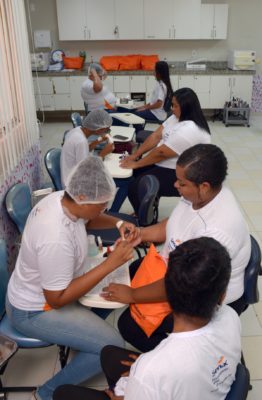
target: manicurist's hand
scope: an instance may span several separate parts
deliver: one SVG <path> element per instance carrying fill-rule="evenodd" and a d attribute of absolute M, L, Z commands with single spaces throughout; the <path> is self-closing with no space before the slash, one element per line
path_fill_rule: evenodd
<path fill-rule="evenodd" d="M 107 259 L 108 263 L 116 268 L 122 265 L 133 258 L 133 248 L 132 244 L 126 241 L 121 240 L 116 244 L 114 249 L 109 255 Z"/>
<path fill-rule="evenodd" d="M 133 244 L 133 248 L 134 247 L 141 242 L 141 229 L 132 223 L 125 221 L 123 221 L 121 225 L 118 227 L 121 237 L 122 240 L 125 240 Z M 137 244 L 134 244 L 135 241 L 137 241 Z"/>

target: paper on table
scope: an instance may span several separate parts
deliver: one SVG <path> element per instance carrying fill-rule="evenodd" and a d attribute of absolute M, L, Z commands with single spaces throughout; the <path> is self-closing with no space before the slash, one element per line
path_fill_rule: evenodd
<path fill-rule="evenodd" d="M 100 294 L 103 288 L 107 286 L 112 282 L 121 284 L 130 285 L 129 267 L 127 262 L 108 275 L 104 278 L 91 290 L 82 297 L 79 301 L 84 305 L 92 307 L 111 308 L 116 308 L 124 306 L 124 304 L 117 302 L 110 302 L 102 298 Z M 87 271 L 102 263 L 105 259 L 99 255 L 95 257 L 87 257 L 86 264 L 86 271 Z"/>

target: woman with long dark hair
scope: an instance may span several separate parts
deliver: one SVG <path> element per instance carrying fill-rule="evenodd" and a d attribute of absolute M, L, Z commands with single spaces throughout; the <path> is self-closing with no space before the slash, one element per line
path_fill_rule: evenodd
<path fill-rule="evenodd" d="M 176 163 L 178 158 L 181 153 L 190 147 L 200 143 L 206 144 L 210 142 L 210 130 L 204 116 L 196 93 L 191 88 L 181 88 L 173 93 L 172 104 L 173 115 L 168 118 L 157 130 L 150 135 L 142 145 L 138 148 L 136 152 L 123 160 L 120 165 L 124 168 L 130 168 L 134 170 L 134 176 L 136 179 L 130 183 L 128 191 L 128 198 L 134 209 L 136 214 L 139 208 L 138 189 L 138 184 L 142 176 L 150 174 L 157 177 L 160 185 L 158 197 L 165 196 L 180 196 L 173 183 L 176 179 Z M 143 158 L 140 157 L 147 153 Z"/>
<path fill-rule="evenodd" d="M 168 64 L 164 61 L 158 61 L 155 65 L 155 73 L 156 83 L 151 95 L 150 102 L 139 108 L 135 111 L 135 114 L 147 120 L 152 120 L 161 123 L 167 118 L 167 110 L 170 111 L 171 107 L 172 95 L 173 91 L 170 79 L 169 72 L 169 68 Z M 168 103 L 169 105 L 169 110 L 168 109 Z"/>

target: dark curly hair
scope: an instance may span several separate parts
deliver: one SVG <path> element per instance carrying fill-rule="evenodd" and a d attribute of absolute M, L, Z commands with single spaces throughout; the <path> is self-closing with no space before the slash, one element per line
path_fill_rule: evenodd
<path fill-rule="evenodd" d="M 198 144 L 186 150 L 180 155 L 176 164 L 186 169 L 185 170 L 185 175 L 188 180 L 196 184 L 200 184 L 204 182 L 208 182 L 212 188 L 216 188 L 221 186 L 226 177 L 228 165 L 227 160 L 223 152 L 220 148 L 215 145 L 211 144 Z"/>
<path fill-rule="evenodd" d="M 231 263 L 229 255 L 226 249 L 218 242 L 214 238 L 203 237 L 201 238 L 189 240 L 180 245 L 173 251 L 169 255 L 168 269 L 165 278 L 165 285 L 168 301 L 175 314 L 176 313 L 195 317 L 211 319 L 217 305 L 221 297 L 226 291 L 230 276 L 231 270 Z"/>

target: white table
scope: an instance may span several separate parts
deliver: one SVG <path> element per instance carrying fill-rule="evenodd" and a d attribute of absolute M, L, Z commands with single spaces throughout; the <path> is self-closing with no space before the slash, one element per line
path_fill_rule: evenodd
<path fill-rule="evenodd" d="M 119 120 L 120 121 L 130 125 L 141 124 L 141 125 L 145 124 L 145 119 L 142 118 L 134 114 L 130 113 L 110 113 L 111 116 Z"/>
<path fill-rule="evenodd" d="M 110 153 L 105 157 L 104 162 L 104 163 L 106 167 L 110 172 L 113 178 L 128 178 L 132 176 L 133 174 L 133 170 L 131 169 L 127 169 L 121 168 L 119 164 L 121 159 L 121 154 L 114 153 Z"/>
<path fill-rule="evenodd" d="M 124 108 L 128 110 L 132 110 L 145 105 L 145 103 L 140 101 L 141 102 L 135 102 L 132 100 L 130 100 L 126 103 L 121 103 L 120 99 L 118 97 L 116 104 L 117 108 L 118 107 Z"/>
<path fill-rule="evenodd" d="M 135 133 L 135 128 L 131 127 L 117 126 L 111 126 L 110 129 L 111 130 L 110 134 L 112 137 L 114 141 L 121 142 L 127 142 L 132 141 Z M 120 135 L 125 137 L 125 139 L 114 138 L 115 135 Z"/>
<path fill-rule="evenodd" d="M 119 308 L 125 306 L 126 304 L 115 302 L 108 301 L 102 298 L 100 294 L 103 288 L 107 286 L 112 282 L 117 283 L 128 285 L 130 286 L 129 263 L 127 262 L 109 274 L 104 278 L 91 290 L 79 299 L 79 301 L 82 305 L 90 307 L 107 308 Z M 107 248 L 103 248 L 103 252 L 97 256 L 93 257 L 87 257 L 86 264 L 86 271 L 91 269 L 98 265 L 106 259 L 102 257 Z"/>

